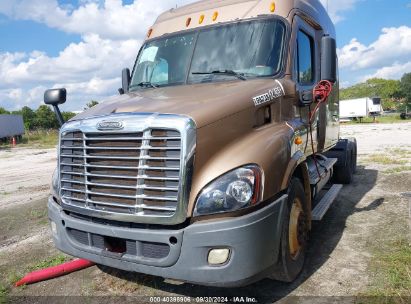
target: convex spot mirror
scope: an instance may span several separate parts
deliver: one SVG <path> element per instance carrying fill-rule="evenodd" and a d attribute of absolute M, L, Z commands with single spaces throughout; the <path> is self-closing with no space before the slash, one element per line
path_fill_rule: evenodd
<path fill-rule="evenodd" d="M 335 39 L 328 36 L 323 36 L 321 43 L 321 80 L 327 80 L 333 83 L 337 82 L 337 60 L 336 43 Z"/>
<path fill-rule="evenodd" d="M 66 101 L 67 93 L 66 89 L 63 88 L 59 89 L 50 89 L 44 92 L 44 103 L 48 105 L 56 106 L 62 104 L 64 104 Z"/>

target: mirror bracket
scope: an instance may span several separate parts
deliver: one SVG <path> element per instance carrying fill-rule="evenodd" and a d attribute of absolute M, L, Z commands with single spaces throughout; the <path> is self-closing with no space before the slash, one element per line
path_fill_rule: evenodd
<path fill-rule="evenodd" d="M 60 125 L 60 127 L 63 126 L 65 122 L 60 110 L 58 106 L 57 105 L 53 105 L 53 108 L 57 119 Z"/>

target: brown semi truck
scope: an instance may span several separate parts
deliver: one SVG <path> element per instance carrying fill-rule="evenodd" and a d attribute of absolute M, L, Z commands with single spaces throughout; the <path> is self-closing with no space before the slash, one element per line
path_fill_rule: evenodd
<path fill-rule="evenodd" d="M 44 102 L 54 106 L 62 125 L 58 150 L 58 167 L 54 175 L 48 207 L 55 245 L 63 252 L 93 261 L 98 264 L 197 284 L 219 286 L 241 286 L 267 277 L 288 282 L 294 280 L 302 270 L 313 220 L 320 221 L 344 184 L 351 182 L 356 166 L 356 142 L 352 139 L 341 139 L 339 135 L 337 58 L 334 26 L 319 0 L 205 0 L 163 13 L 149 30 L 132 69 L 123 69 L 121 93 L 64 123 L 57 106 L 66 100 L 66 89 L 46 90 Z"/>

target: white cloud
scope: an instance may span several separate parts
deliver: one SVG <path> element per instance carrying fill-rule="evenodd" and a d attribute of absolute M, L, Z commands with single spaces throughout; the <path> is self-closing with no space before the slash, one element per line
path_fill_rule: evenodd
<path fill-rule="evenodd" d="M 19 53 L 0 53 L 0 88 L 8 90 L 3 92 L 1 101 L 7 100 L 15 102 L 15 106 L 40 104 L 45 89 L 52 87 L 67 87 L 70 96 L 75 98 L 73 102 L 70 98 L 67 107 L 71 109 L 82 108 L 82 105 L 92 99 L 102 98 L 108 95 L 117 93 L 117 88 L 121 86 L 121 82 L 119 76 L 123 67 L 132 66 L 142 40 L 133 39 L 125 40 L 115 40 L 103 39 L 94 33 L 83 36 L 83 41 L 77 44 L 73 43 L 68 46 L 55 57 L 48 56 L 44 53 L 35 51 L 29 54 Z"/>
<path fill-rule="evenodd" d="M 326 9 L 327 8 L 333 22 L 336 23 L 341 21 L 344 20 L 343 12 L 345 12 L 354 9 L 356 3 L 362 0 L 320 0 Z"/>
<path fill-rule="evenodd" d="M 106 96 L 111 94 L 116 93 L 116 89 L 120 86 L 121 77 L 118 77 L 110 79 L 102 79 L 97 77 L 87 81 L 83 82 L 65 83 L 57 83 L 52 87 L 57 88 L 64 87 L 68 90 L 69 94 L 79 94 L 79 93 L 87 95 L 102 96 Z"/>
<path fill-rule="evenodd" d="M 44 86 L 35 86 L 35 87 L 24 89 L 0 89 L 0 96 L 1 104 L 0 106 L 4 107 L 9 110 L 22 108 L 24 106 L 28 106 L 33 108 L 37 108 L 41 102 L 43 97 L 44 91 L 48 88 Z"/>
<path fill-rule="evenodd" d="M 378 69 L 375 73 L 364 76 L 362 80 L 364 81 L 371 78 L 395 79 L 397 80 L 401 78 L 405 73 L 407 73 L 411 72 L 411 61 L 408 62 L 404 64 L 402 64 L 397 62 L 390 66 L 388 66 Z"/>
<path fill-rule="evenodd" d="M 103 38 L 120 39 L 140 38 L 144 36 L 149 26 L 154 22 L 156 17 L 162 12 L 178 5 L 194 2 L 194 0 L 165 0 L 153 2 L 152 0 L 139 0 L 127 5 L 123 5 L 121 0 L 107 0 L 103 1 L 87 0 L 80 1 L 80 6 L 75 9 L 69 6 L 60 6 L 56 0 L 17 0 L 13 1 L 2 1 L 0 4 L 0 12 L 13 19 L 27 20 L 31 20 L 46 24 L 48 27 L 59 29 L 69 33 L 86 34 L 96 34 Z"/>
<path fill-rule="evenodd" d="M 25 105 L 38 106 L 41 102 L 44 89 L 52 87 L 68 87 L 69 100 L 64 107 L 72 110 L 81 109 L 83 105 L 92 99 L 102 99 L 111 94 L 117 94 L 117 88 L 121 86 L 120 75 L 122 67 L 131 67 L 148 28 L 154 23 L 156 17 L 162 12 L 170 8 L 188 3 L 195 0 L 167 0 L 155 2 L 148 0 L 139 0 L 129 5 L 123 5 L 121 0 L 79 0 L 79 7 L 74 8 L 70 5 L 61 5 L 55 0 L 26 0 L 0 1 L 0 13 L 16 20 L 31 20 L 70 33 L 76 33 L 81 35 L 82 41 L 78 43 L 71 43 L 55 57 L 48 56 L 45 52 L 34 51 L 27 53 L 0 53 L 0 103 L 12 108 L 18 108 Z"/>
<path fill-rule="evenodd" d="M 340 67 L 352 70 L 369 69 L 380 69 L 387 66 L 391 66 L 395 62 L 402 64 L 411 60 L 411 28 L 407 26 L 401 26 L 397 28 L 383 28 L 382 33 L 376 41 L 367 46 L 363 44 L 354 38 L 346 45 L 339 50 Z"/>
<path fill-rule="evenodd" d="M 0 56 L 0 76 L 4 81 L 5 84 L 11 85 L 16 83 L 61 82 L 72 82 L 99 76 L 103 78 L 117 76 L 115 73 L 119 74 L 122 67 L 131 65 L 140 47 L 141 41 L 133 39 L 127 40 L 110 40 L 101 38 L 94 34 L 90 34 L 83 37 L 83 41 L 77 44 L 71 44 L 64 49 L 57 57 L 50 57 L 41 52 L 33 52 L 28 55 L 7 53 Z"/>

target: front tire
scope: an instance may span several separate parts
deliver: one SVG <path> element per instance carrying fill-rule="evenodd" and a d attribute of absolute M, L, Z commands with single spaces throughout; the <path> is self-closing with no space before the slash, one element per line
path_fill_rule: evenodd
<path fill-rule="evenodd" d="M 305 192 L 301 181 L 297 178 L 292 178 L 288 191 L 288 197 L 286 209 L 284 213 L 280 246 L 280 251 L 278 263 L 273 272 L 269 278 L 285 282 L 293 282 L 301 272 L 303 268 L 306 254 L 308 239 L 308 227 Z"/>

